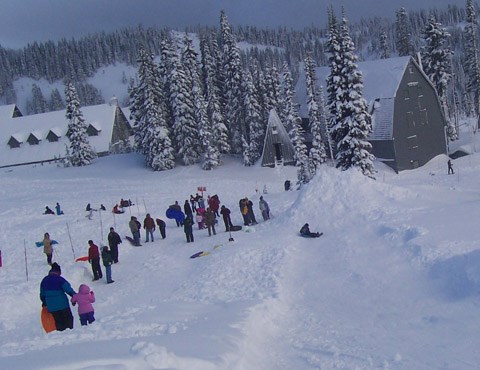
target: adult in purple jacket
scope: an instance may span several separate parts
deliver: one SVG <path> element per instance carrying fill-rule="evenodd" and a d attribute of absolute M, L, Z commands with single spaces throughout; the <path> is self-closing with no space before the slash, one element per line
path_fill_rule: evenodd
<path fill-rule="evenodd" d="M 57 331 L 64 331 L 66 328 L 73 329 L 73 318 L 68 299 L 67 294 L 72 297 L 76 294 L 67 280 L 60 276 L 61 274 L 61 268 L 57 263 L 53 263 L 50 271 L 48 275 L 44 277 L 40 285 L 40 298 L 42 305 L 47 307 L 47 310 L 54 316 Z"/>

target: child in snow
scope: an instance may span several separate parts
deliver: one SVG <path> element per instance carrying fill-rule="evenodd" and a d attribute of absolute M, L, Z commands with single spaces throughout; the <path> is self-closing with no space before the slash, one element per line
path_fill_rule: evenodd
<path fill-rule="evenodd" d="M 196 221 L 198 224 L 198 226 L 199 230 L 204 229 L 204 217 L 200 211 L 201 210 L 197 209 L 196 220 Z"/>
<path fill-rule="evenodd" d="M 89 286 L 85 284 L 80 284 L 78 293 L 71 298 L 71 302 L 74 307 L 78 302 L 78 312 L 80 321 L 82 326 L 93 323 L 95 321 L 93 305 L 91 304 L 95 302 L 95 297 L 94 292 L 90 290 Z"/>

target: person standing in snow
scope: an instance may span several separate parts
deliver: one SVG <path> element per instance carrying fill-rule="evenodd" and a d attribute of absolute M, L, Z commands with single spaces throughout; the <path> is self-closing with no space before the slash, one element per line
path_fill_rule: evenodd
<path fill-rule="evenodd" d="M 135 216 L 131 216 L 131 220 L 129 222 L 129 227 L 131 231 L 135 246 L 140 246 L 140 235 L 139 226 L 138 224 Z"/>
<path fill-rule="evenodd" d="M 158 218 L 156 219 L 156 223 L 159 228 L 159 229 L 162 239 L 165 239 L 166 237 L 166 224 L 162 219 Z"/>
<path fill-rule="evenodd" d="M 79 292 L 74 295 L 71 299 L 71 302 L 74 307 L 78 303 L 78 313 L 80 322 L 82 326 L 86 326 L 87 324 L 91 324 L 95 321 L 93 305 L 91 304 L 95 302 L 95 297 L 94 293 L 87 284 L 81 284 L 79 287 Z"/>
<path fill-rule="evenodd" d="M 184 212 L 186 217 L 191 219 L 193 223 L 193 211 L 188 200 L 185 200 L 184 207 Z"/>
<path fill-rule="evenodd" d="M 51 266 L 52 264 L 52 257 L 53 253 L 52 240 L 51 240 L 48 232 L 44 234 L 43 245 L 44 248 L 43 251 L 46 255 L 47 260 L 47 264 Z"/>
<path fill-rule="evenodd" d="M 263 196 L 260 196 L 259 205 L 264 221 L 266 221 L 270 219 L 270 215 L 269 213 L 270 211 L 268 203 L 264 200 Z"/>
<path fill-rule="evenodd" d="M 113 260 L 111 252 L 106 245 L 102 247 L 101 255 L 102 261 L 105 268 L 106 274 L 107 284 L 113 283 L 114 281 L 112 280 L 111 273 L 111 266 L 113 262 Z"/>
<path fill-rule="evenodd" d="M 187 243 L 192 242 L 194 242 L 193 231 L 193 221 L 191 217 L 189 216 L 190 217 L 186 217 L 183 223 L 184 231 L 186 235 Z"/>
<path fill-rule="evenodd" d="M 454 174 L 454 172 L 451 160 L 449 159 L 447 163 L 448 169 L 448 174 Z"/>
<path fill-rule="evenodd" d="M 56 211 L 56 214 L 59 215 L 63 215 L 64 213 L 61 209 L 61 207 L 59 203 L 57 202 L 55 207 Z"/>
<path fill-rule="evenodd" d="M 208 197 L 208 204 L 210 208 L 215 214 L 218 218 L 219 214 L 218 212 L 220 203 L 218 196 L 216 194 L 211 197 Z"/>
<path fill-rule="evenodd" d="M 247 207 L 248 219 L 250 220 L 250 224 L 253 225 L 257 224 L 253 209 L 253 202 L 247 198 L 245 198 L 246 203 Z"/>
<path fill-rule="evenodd" d="M 120 235 L 116 233 L 113 227 L 110 227 L 110 231 L 108 235 L 108 241 L 110 249 L 112 255 L 113 263 L 118 263 L 118 255 L 119 255 L 118 251 L 118 247 L 122 242 Z"/>
<path fill-rule="evenodd" d="M 208 206 L 206 213 L 205 214 L 205 224 L 207 227 L 209 236 L 211 236 L 212 231 L 213 231 L 213 235 L 216 235 L 215 224 L 216 219 L 215 214 Z"/>
<path fill-rule="evenodd" d="M 151 241 L 153 242 L 154 241 L 154 237 L 153 233 L 155 229 L 155 223 L 153 219 L 148 212 L 144 220 L 144 228 L 146 231 L 146 241 L 144 242 L 149 242 L 149 237 L 151 237 Z"/>
<path fill-rule="evenodd" d="M 88 260 L 90 263 L 92 268 L 92 272 L 94 277 L 92 281 L 100 280 L 103 276 L 102 271 L 100 265 L 100 255 L 99 251 L 98 246 L 94 244 L 92 240 L 87 241 L 89 245 L 88 256 Z"/>
<path fill-rule="evenodd" d="M 247 198 L 242 198 L 241 200 L 240 198 L 239 205 L 240 211 L 242 215 L 244 221 L 244 225 L 246 226 L 250 224 L 249 214 L 248 211 Z"/>
<path fill-rule="evenodd" d="M 196 198 L 191 195 L 190 196 L 190 201 L 192 212 L 193 215 L 193 212 L 196 212 Z"/>
<path fill-rule="evenodd" d="M 58 331 L 62 331 L 68 328 L 73 330 L 73 317 L 66 294 L 72 297 L 77 293 L 72 288 L 69 282 L 61 276 L 61 268 L 55 261 L 52 265 L 48 275 L 42 279 L 40 286 L 40 299 L 42 303 L 42 306 L 46 306 L 48 311 L 53 315 L 57 332 Z"/>
<path fill-rule="evenodd" d="M 223 205 L 222 204 L 220 214 L 222 215 L 226 230 L 226 232 L 230 231 L 230 230 L 233 226 L 230 215 L 231 211 L 226 207 Z"/>

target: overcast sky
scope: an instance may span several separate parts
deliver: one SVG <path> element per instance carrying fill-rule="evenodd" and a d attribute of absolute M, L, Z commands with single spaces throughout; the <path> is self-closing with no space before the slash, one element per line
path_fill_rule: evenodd
<path fill-rule="evenodd" d="M 433 7 L 446 8 L 447 4 L 455 4 L 463 8 L 467 0 L 0 0 L 0 46 L 14 48 L 21 47 L 34 41 L 58 40 L 63 37 L 72 38 L 99 31 L 110 31 L 123 27 L 141 24 L 147 26 L 156 25 L 182 29 L 189 25 L 218 25 L 220 9 L 224 9 L 232 25 L 254 25 L 266 27 L 286 26 L 288 28 L 301 28 L 312 25 L 323 26 L 326 22 L 326 8 L 333 2 L 338 11 L 342 4 L 346 10 L 347 17 L 351 22 L 370 15 L 394 17 L 395 10 L 403 6 L 408 9 L 429 9 Z"/>

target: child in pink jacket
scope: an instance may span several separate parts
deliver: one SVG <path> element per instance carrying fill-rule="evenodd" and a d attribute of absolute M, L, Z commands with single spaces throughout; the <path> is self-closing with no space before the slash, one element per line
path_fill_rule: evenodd
<path fill-rule="evenodd" d="M 71 298 L 71 302 L 74 307 L 77 302 L 78 304 L 78 312 L 80 320 L 82 326 L 93 323 L 95 321 L 94 314 L 94 309 L 92 303 L 96 302 L 94 292 L 90 290 L 89 286 L 85 284 L 81 284 L 79 287 L 78 293 Z"/>

